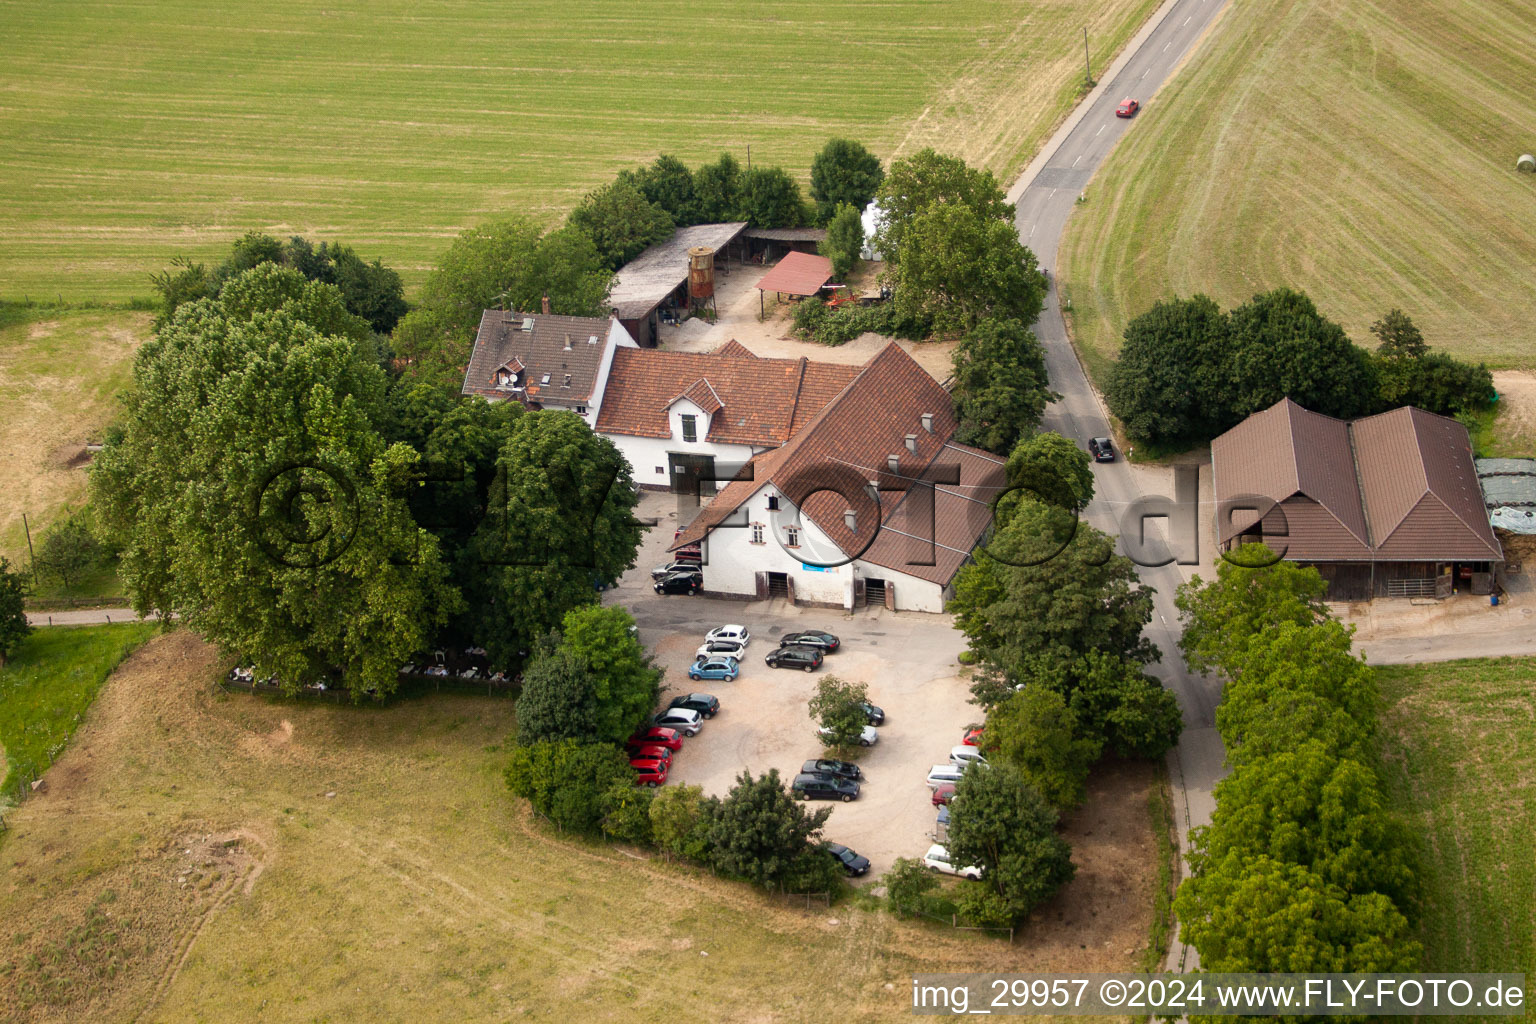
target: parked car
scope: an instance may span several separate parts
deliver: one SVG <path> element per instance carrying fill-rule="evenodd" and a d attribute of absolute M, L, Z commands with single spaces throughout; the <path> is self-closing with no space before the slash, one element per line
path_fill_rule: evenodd
<path fill-rule="evenodd" d="M 939 806 L 937 811 L 936 820 L 936 825 L 940 828 L 947 829 L 951 816 L 951 805 L 946 803 Z"/>
<path fill-rule="evenodd" d="M 927 782 L 931 788 L 948 783 L 953 784 L 958 782 L 962 776 L 964 767 L 951 763 L 946 764 L 934 765 L 928 774 Z"/>
<path fill-rule="evenodd" d="M 860 705 L 870 725 L 879 726 L 884 724 L 885 720 L 885 713 L 882 708 L 867 702 L 864 702 Z"/>
<path fill-rule="evenodd" d="M 639 729 L 627 740 L 628 744 L 637 746 L 652 745 L 662 746 L 674 751 L 680 750 L 682 746 L 682 736 L 677 730 L 663 727 L 652 726 Z"/>
<path fill-rule="evenodd" d="M 1115 462 L 1115 451 L 1111 439 L 1101 437 L 1099 438 L 1091 438 L 1088 443 L 1088 450 L 1096 462 Z"/>
<path fill-rule="evenodd" d="M 932 803 L 936 806 L 944 806 L 950 803 L 953 799 L 956 787 L 954 783 L 943 783 L 933 788 L 932 793 Z"/>
<path fill-rule="evenodd" d="M 836 652 L 841 644 L 837 636 L 823 631 L 813 630 L 807 630 L 788 633 L 781 636 L 779 640 L 779 646 L 784 647 L 796 645 L 816 647 L 826 653 Z"/>
<path fill-rule="evenodd" d="M 949 756 L 952 763 L 962 767 L 972 764 L 987 764 L 986 758 L 977 747 L 962 744 L 952 748 Z"/>
<path fill-rule="evenodd" d="M 834 799 L 850 802 L 859 796 L 859 784 L 851 780 L 828 775 L 810 774 L 798 774 L 790 786 L 792 795 L 798 799 Z"/>
<path fill-rule="evenodd" d="M 685 572 L 694 573 L 702 576 L 702 566 L 695 560 L 676 560 L 651 570 L 651 577 L 653 581 L 657 581 L 668 575 L 677 572 Z"/>
<path fill-rule="evenodd" d="M 702 563 L 702 546 L 696 543 L 677 550 L 673 552 L 675 560 Z M 680 539 L 682 532 L 680 528 L 674 531 L 674 542 Z"/>
<path fill-rule="evenodd" d="M 657 714 L 653 719 L 654 725 L 676 729 L 689 737 L 696 736 L 702 729 L 703 723 L 702 716 L 696 711 L 684 708 L 670 708 Z"/>
<path fill-rule="evenodd" d="M 947 850 L 943 845 L 933 844 L 923 858 L 924 865 L 934 871 L 979 881 L 983 873 L 979 867 L 973 866 L 957 867 L 951 861 Z"/>
<path fill-rule="evenodd" d="M 862 730 L 858 742 L 860 746 L 867 747 L 873 746 L 878 742 L 879 736 L 878 730 L 871 726 L 865 726 Z M 826 740 L 830 742 L 833 737 L 832 731 L 824 727 L 818 729 L 818 734 Z"/>
<path fill-rule="evenodd" d="M 720 705 L 717 697 L 704 693 L 690 693 L 672 699 L 669 704 L 669 708 L 683 708 L 696 711 L 706 719 L 712 718 L 718 713 Z"/>
<path fill-rule="evenodd" d="M 627 744 L 625 750 L 628 757 L 632 760 L 658 760 L 670 765 L 673 755 L 673 751 L 666 747 L 653 744 L 641 745 Z"/>
<path fill-rule="evenodd" d="M 1116 113 L 1116 117 L 1127 118 L 1133 117 L 1139 110 L 1139 101 L 1133 98 L 1125 98 L 1117 108 Z"/>
<path fill-rule="evenodd" d="M 735 657 L 723 656 L 714 656 L 697 661 L 688 668 L 689 679 L 711 679 L 733 681 L 739 674 L 739 665 Z"/>
<path fill-rule="evenodd" d="M 966 745 L 979 747 L 984 731 L 984 727 L 973 727 L 967 728 L 962 739 L 962 743 Z"/>
<path fill-rule="evenodd" d="M 733 640 L 711 640 L 700 646 L 696 652 L 696 658 L 705 658 L 715 655 L 723 655 L 733 657 L 739 661 L 745 653 L 746 644 Z"/>
<path fill-rule="evenodd" d="M 801 669 L 807 672 L 811 672 L 820 667 L 824 658 L 820 650 L 807 647 L 782 647 L 769 652 L 765 659 L 767 666 L 778 668 Z"/>
<path fill-rule="evenodd" d="M 668 774 L 668 764 L 657 760 L 638 760 L 630 762 L 631 766 L 637 772 L 636 785 L 651 787 L 656 787 L 666 783 Z"/>
<path fill-rule="evenodd" d="M 856 780 L 863 779 L 861 768 L 856 764 L 844 761 L 831 759 L 812 759 L 804 762 L 801 769 L 801 773 L 810 774 L 826 774 Z"/>
<path fill-rule="evenodd" d="M 674 572 L 657 581 L 654 585 L 654 589 L 657 594 L 672 594 L 683 593 L 691 596 L 702 588 L 702 575 L 694 572 Z"/>
<path fill-rule="evenodd" d="M 718 640 L 733 640 L 745 645 L 749 643 L 751 634 L 746 626 L 734 624 L 726 624 L 709 631 L 705 638 L 706 642 Z"/>
<path fill-rule="evenodd" d="M 823 847 L 841 862 L 845 870 L 850 877 L 858 877 L 868 873 L 870 866 L 870 862 L 867 858 L 840 844 L 828 842 Z"/>

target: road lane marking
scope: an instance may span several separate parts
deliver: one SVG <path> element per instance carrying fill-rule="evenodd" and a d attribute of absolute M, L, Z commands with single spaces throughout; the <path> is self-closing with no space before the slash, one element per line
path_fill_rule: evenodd
<path fill-rule="evenodd" d="M 1036 225 L 1032 224 L 1028 238 L 1032 239 L 1035 229 Z"/>
<path fill-rule="evenodd" d="M 1099 129 L 1095 134 L 1095 137 L 1103 132 L 1105 126 L 1101 125 Z"/>
<path fill-rule="evenodd" d="M 1186 27 L 1191 19 L 1192 21 L 1192 16 L 1188 16 L 1183 24 Z"/>
<path fill-rule="evenodd" d="M 1168 44 L 1167 42 L 1163 48 L 1163 52 L 1167 52 L 1166 51 L 1171 45 L 1171 39 Z"/>
<path fill-rule="evenodd" d="M 1080 160 L 1082 155 L 1083 154 L 1079 154 L 1077 158 L 1075 158 L 1071 166 L 1075 168 Z"/>

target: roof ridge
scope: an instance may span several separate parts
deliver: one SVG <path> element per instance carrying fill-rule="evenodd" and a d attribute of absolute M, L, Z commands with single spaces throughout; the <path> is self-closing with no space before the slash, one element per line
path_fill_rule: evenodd
<path fill-rule="evenodd" d="M 1351 466 L 1361 506 L 1363 523 L 1366 535 L 1362 540 L 1368 551 L 1374 553 L 1378 545 L 1374 541 L 1374 532 L 1371 525 L 1371 512 L 1357 450 L 1355 435 L 1355 426 L 1353 422 L 1345 421 L 1346 438 L 1349 445 Z M 1348 526 L 1340 522 L 1350 533 Z"/>

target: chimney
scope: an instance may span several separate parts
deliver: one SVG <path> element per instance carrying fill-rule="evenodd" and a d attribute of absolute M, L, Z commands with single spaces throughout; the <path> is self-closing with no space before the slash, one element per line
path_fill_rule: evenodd
<path fill-rule="evenodd" d="M 917 434 L 908 434 L 905 438 L 905 443 L 909 452 L 916 454 L 917 450 Z"/>
<path fill-rule="evenodd" d="M 855 510 L 851 509 L 846 509 L 844 515 L 845 526 L 850 532 L 857 533 L 857 518 Z"/>
<path fill-rule="evenodd" d="M 570 333 L 565 334 L 565 340 L 564 351 L 568 352 L 572 351 L 572 345 Z M 546 300 L 546 306 L 547 304 L 547 298 Z"/>
<path fill-rule="evenodd" d="M 887 463 L 889 472 L 895 474 L 899 474 L 899 455 L 895 454 L 888 455 Z"/>
<path fill-rule="evenodd" d="M 551 312 L 551 307 L 550 298 L 547 293 L 542 296 L 542 314 L 548 316 Z"/>
<path fill-rule="evenodd" d="M 619 309 L 616 307 L 611 307 L 611 319 L 615 320 L 619 320 Z"/>
<path fill-rule="evenodd" d="M 922 427 L 929 433 L 933 432 L 933 413 L 922 413 L 921 418 Z"/>

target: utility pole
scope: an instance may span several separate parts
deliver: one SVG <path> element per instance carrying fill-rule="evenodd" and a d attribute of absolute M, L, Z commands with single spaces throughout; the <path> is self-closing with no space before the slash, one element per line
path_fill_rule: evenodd
<path fill-rule="evenodd" d="M 38 582 L 37 572 L 35 564 L 35 554 L 33 547 L 27 515 L 23 512 L 24 529 L 28 546 L 34 585 Z"/>
<path fill-rule="evenodd" d="M 747 168 L 750 172 L 751 166 L 751 146 L 749 143 L 747 146 Z"/>
<path fill-rule="evenodd" d="M 1085 25 L 1083 30 L 1085 54 L 1086 80 L 1087 88 L 1091 89 L 1094 84 L 1091 71 L 1091 59 L 1089 53 L 1088 33 Z"/>

